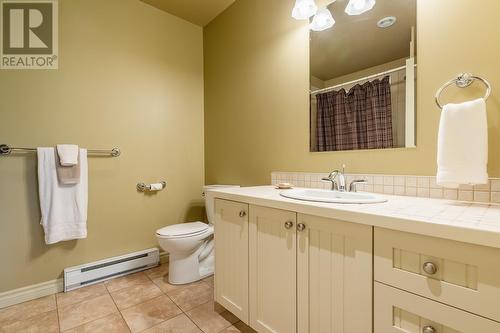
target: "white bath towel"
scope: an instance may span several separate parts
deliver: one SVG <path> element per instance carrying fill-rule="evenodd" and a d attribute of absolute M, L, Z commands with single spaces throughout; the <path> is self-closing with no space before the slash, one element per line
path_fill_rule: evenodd
<path fill-rule="evenodd" d="M 437 161 L 438 165 L 437 178 L 437 184 L 447 187 L 455 188 L 462 184 L 476 185 L 479 184 L 486 184 L 488 180 L 487 168 L 488 156 L 488 133 L 486 109 L 485 102 L 483 98 L 458 104 L 448 104 L 443 107 L 440 120 L 438 140 L 438 150 Z"/>
<path fill-rule="evenodd" d="M 87 234 L 86 224 L 87 220 L 88 190 L 88 177 L 87 154 L 86 149 L 79 149 L 80 159 L 80 182 L 75 185 L 63 185 L 58 182 L 56 170 L 56 156 L 54 148 L 38 148 L 38 171 L 39 193 L 41 212 L 41 223 L 44 229 L 46 243 L 51 244 L 66 240 L 86 238 Z"/>
<path fill-rule="evenodd" d="M 79 148 L 77 145 L 65 144 L 58 144 L 57 147 L 57 152 L 60 160 L 60 164 L 63 166 L 73 166 L 77 165 L 78 161 Z"/>

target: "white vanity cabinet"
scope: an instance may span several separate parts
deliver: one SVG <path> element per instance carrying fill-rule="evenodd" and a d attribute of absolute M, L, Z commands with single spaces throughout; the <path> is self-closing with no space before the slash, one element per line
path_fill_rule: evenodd
<path fill-rule="evenodd" d="M 215 253 L 216 257 L 215 264 L 215 279 L 214 288 L 215 298 L 217 302 L 234 314 L 241 320 L 247 324 L 249 319 L 248 286 L 248 239 L 249 235 L 248 216 L 248 204 L 225 200 L 216 200 L 215 205 Z"/>
<path fill-rule="evenodd" d="M 217 199 L 216 236 L 216 300 L 259 333 L 500 333 L 500 221 L 500 208 L 458 204 L 464 220 L 469 216 L 475 216 L 475 220 L 455 225 L 452 221 L 412 218 L 397 213 L 403 206 L 415 211 L 427 208 L 442 212 L 450 211 L 456 213 L 456 205 L 444 200 L 429 200 L 402 197 L 385 203 L 387 211 L 366 205 L 340 207 L 308 202 L 303 203 L 284 198 L 274 188 L 258 187 L 219 192 L 222 197 Z M 477 214 L 478 210 L 488 217 L 482 225 Z M 249 214 L 240 217 L 239 210 L 244 210 Z M 226 201 L 233 199 L 246 203 Z"/>
<path fill-rule="evenodd" d="M 372 226 L 363 225 L 303 214 L 298 214 L 297 277 L 298 307 L 298 333 L 339 333 L 372 332 Z"/>
<path fill-rule="evenodd" d="M 372 227 L 302 214 L 290 211 L 252 205 L 248 207 L 248 221 L 234 217 L 238 209 L 244 209 L 245 205 L 216 198 L 216 252 L 215 297 L 218 302 L 260 333 L 339 333 L 372 332 L 372 288 L 373 284 L 372 267 Z M 248 279 L 241 275 L 244 263 L 248 264 Z M 248 242 L 241 235 L 247 233 L 241 223 L 248 223 Z M 239 232 L 229 220 L 238 220 Z M 243 305 L 245 291 L 248 298 L 248 307 Z M 221 252 L 231 250 L 231 243 L 235 250 L 230 254 Z M 223 210 L 233 212 L 230 219 Z M 245 254 L 244 246 L 248 249 L 247 258 Z M 232 270 L 237 270 L 237 274 L 230 274 Z M 236 262 L 238 256 L 243 256 Z"/>
<path fill-rule="evenodd" d="M 250 279 L 249 297 L 250 301 L 250 326 L 260 333 L 271 333 L 280 332 L 295 333 L 297 312 L 296 305 L 296 283 L 297 279 L 296 272 L 296 251 L 297 247 L 296 240 L 296 213 L 288 211 L 250 205 L 249 263 Z"/>

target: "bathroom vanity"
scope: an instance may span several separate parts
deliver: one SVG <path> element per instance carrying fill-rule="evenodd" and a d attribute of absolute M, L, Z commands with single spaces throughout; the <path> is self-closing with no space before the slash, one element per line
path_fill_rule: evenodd
<path fill-rule="evenodd" d="M 216 254 L 215 277 L 215 300 L 258 332 L 309 333 L 333 332 L 354 333 L 374 332 L 379 333 L 397 332 L 410 333 L 500 333 L 500 206 L 408 197 L 386 196 L 387 202 L 374 204 L 336 204 L 300 201 L 280 196 L 280 191 L 269 186 L 213 190 L 206 194 L 215 197 L 215 246 Z"/>

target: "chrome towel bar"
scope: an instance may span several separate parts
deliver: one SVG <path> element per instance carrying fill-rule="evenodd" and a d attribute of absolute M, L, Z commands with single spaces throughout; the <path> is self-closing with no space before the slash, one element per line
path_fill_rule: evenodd
<path fill-rule="evenodd" d="M 438 89 L 435 96 L 435 101 L 438 107 L 442 109 L 443 107 L 439 100 L 443 91 L 448 87 L 454 84 L 460 88 L 464 88 L 469 86 L 476 80 L 480 81 L 485 85 L 486 89 L 486 93 L 483 100 L 487 100 L 491 93 L 492 88 L 490 83 L 485 79 L 475 75 L 468 73 L 461 73 L 455 78 L 447 82 Z"/>
<path fill-rule="evenodd" d="M 19 151 L 20 152 L 35 152 L 38 150 L 35 148 L 11 147 L 11 146 L 4 144 L 0 144 L 0 156 L 7 156 L 11 154 L 13 152 Z M 110 150 L 87 150 L 88 154 L 109 155 L 113 157 L 117 157 L 121 155 L 121 153 L 120 149 L 115 147 Z"/>

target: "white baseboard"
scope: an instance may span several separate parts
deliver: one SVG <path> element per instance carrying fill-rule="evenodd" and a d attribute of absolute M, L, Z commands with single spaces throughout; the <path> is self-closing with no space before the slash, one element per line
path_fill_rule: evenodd
<path fill-rule="evenodd" d="M 63 279 L 58 279 L 49 281 L 16 289 L 0 293 L 0 309 L 13 305 L 61 292 L 64 290 L 63 283 Z M 169 259 L 169 254 L 165 252 L 160 252 L 160 263 L 163 264 L 168 263 Z"/>
<path fill-rule="evenodd" d="M 38 298 L 58 293 L 63 291 L 63 279 L 56 279 L 58 280 L 53 280 L 12 290 L 6 292 L 0 293 L 0 309 L 6 307 Z"/>

